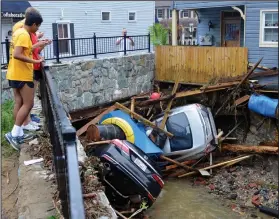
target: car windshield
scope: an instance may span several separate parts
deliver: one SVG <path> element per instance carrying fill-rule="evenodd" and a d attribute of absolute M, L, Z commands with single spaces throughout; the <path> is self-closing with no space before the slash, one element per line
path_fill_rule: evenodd
<path fill-rule="evenodd" d="M 170 139 L 170 143 L 171 151 L 177 151 L 182 150 L 189 149 L 193 147 L 193 143 L 191 130 L 188 119 L 185 113 L 181 112 L 181 113 L 176 114 L 169 117 L 166 124 L 167 128 L 168 131 L 174 135 L 174 137 Z"/>

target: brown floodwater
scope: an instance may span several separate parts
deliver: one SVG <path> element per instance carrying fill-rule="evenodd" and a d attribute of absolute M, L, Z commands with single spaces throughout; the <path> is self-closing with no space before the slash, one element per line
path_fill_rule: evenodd
<path fill-rule="evenodd" d="M 205 188 L 201 186 L 197 186 L 193 187 L 189 181 L 185 179 L 174 179 L 165 181 L 165 186 L 157 200 L 151 208 L 147 211 L 147 215 L 152 219 L 237 219 L 252 218 L 250 213 L 244 215 L 233 211 L 227 206 L 228 202 L 225 202 L 211 194 L 209 194 Z M 267 219 L 273 218 L 257 212 L 258 218 Z"/>

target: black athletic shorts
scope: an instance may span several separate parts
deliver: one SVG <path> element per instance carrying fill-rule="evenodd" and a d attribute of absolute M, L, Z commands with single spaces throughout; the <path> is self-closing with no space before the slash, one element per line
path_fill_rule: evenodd
<path fill-rule="evenodd" d="M 34 88 L 34 83 L 29 81 L 28 82 L 24 81 L 9 80 L 9 86 L 13 88 L 20 89 L 26 84 L 31 88 Z"/>
<path fill-rule="evenodd" d="M 42 78 L 42 74 L 41 70 L 34 70 L 34 80 L 38 81 Z"/>

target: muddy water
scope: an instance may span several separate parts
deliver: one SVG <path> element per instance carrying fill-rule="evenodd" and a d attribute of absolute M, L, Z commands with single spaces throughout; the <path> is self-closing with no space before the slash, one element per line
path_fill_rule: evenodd
<path fill-rule="evenodd" d="M 148 210 L 147 215 L 149 215 L 151 219 L 231 219 L 250 218 L 249 215 L 244 216 L 234 212 L 230 208 L 226 207 L 225 203 L 219 200 L 212 195 L 208 193 L 204 187 L 193 187 L 188 180 L 181 180 L 173 179 L 165 182 L 165 186 L 160 195 L 160 196 L 151 208 Z M 265 216 L 260 218 L 266 218 Z"/>

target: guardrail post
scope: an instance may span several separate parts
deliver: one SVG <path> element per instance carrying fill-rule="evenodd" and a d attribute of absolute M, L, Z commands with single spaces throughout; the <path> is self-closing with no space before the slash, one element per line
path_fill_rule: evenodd
<path fill-rule="evenodd" d="M 8 37 L 6 37 L 5 42 L 6 55 L 7 59 L 7 64 L 9 64 L 10 54 L 9 53 L 10 43 Z"/>
<path fill-rule="evenodd" d="M 59 63 L 60 63 L 59 50 L 59 41 L 57 33 L 55 37 L 56 47 L 56 62 Z"/>
<path fill-rule="evenodd" d="M 127 53 L 127 52 L 126 49 L 127 51 L 126 45 L 127 37 L 125 32 L 124 34 L 124 55 L 128 54 Z"/>
<path fill-rule="evenodd" d="M 94 32 L 93 39 L 94 53 L 94 58 L 97 59 L 97 38 L 95 33 Z"/>
<path fill-rule="evenodd" d="M 150 54 L 151 46 L 151 42 L 150 35 L 150 31 L 148 34 L 148 51 Z"/>

